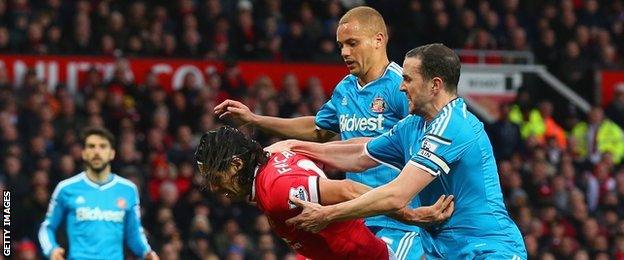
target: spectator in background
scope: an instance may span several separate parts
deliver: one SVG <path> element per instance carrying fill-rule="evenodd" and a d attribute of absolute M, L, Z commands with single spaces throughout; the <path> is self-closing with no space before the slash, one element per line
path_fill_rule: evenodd
<path fill-rule="evenodd" d="M 548 143 L 549 139 L 553 139 L 557 147 L 562 150 L 566 149 L 567 145 L 566 134 L 562 127 L 557 124 L 553 117 L 553 112 L 554 108 L 552 103 L 548 101 L 542 101 L 538 106 L 539 112 L 545 126 L 545 131 L 543 137 L 543 143 Z"/>
<path fill-rule="evenodd" d="M 500 106 L 499 119 L 487 128 L 494 150 L 496 153 L 495 155 L 498 160 L 509 160 L 513 154 L 521 150 L 522 150 L 522 137 L 518 125 L 510 121 L 509 116 L 510 107 L 509 104 L 503 104 Z"/>
<path fill-rule="evenodd" d="M 624 84 L 619 84 L 621 85 L 616 86 L 614 96 L 613 94 L 613 99 L 610 104 L 606 107 L 605 112 L 608 118 L 610 118 L 614 122 L 620 126 L 620 128 L 624 128 Z"/>
<path fill-rule="evenodd" d="M 604 113 L 602 109 L 598 107 L 594 107 L 589 113 L 588 118 L 588 123 L 582 122 L 577 124 L 572 130 L 572 134 L 578 144 L 577 148 L 579 153 L 584 156 L 587 156 L 592 163 L 597 163 L 601 158 L 602 154 L 607 152 L 611 154 L 614 163 L 615 161 L 618 165 L 624 156 L 624 133 L 620 127 L 611 120 L 604 118 Z"/>

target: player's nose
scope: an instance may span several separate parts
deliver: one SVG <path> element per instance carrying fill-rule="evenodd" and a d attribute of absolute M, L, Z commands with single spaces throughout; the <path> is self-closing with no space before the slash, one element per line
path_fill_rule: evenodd
<path fill-rule="evenodd" d="M 350 49 L 346 47 L 342 47 L 341 50 L 341 56 L 345 59 L 349 57 L 350 55 Z"/>

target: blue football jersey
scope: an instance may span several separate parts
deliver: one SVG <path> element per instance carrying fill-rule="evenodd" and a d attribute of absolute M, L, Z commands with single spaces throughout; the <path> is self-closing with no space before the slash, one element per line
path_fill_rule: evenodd
<path fill-rule="evenodd" d="M 370 141 L 367 145 L 367 151 L 373 158 L 398 168 L 403 168 L 408 162 L 437 177 L 417 195 L 423 205 L 432 205 L 443 194 L 452 194 L 455 198 L 455 211 L 449 220 L 442 224 L 429 228 L 422 235 L 423 245 L 430 258 L 466 259 L 493 252 L 511 259 L 527 258 L 523 239 L 516 225 L 509 216 L 504 204 L 495 160 L 490 142 L 484 130 L 483 125 L 474 115 L 467 110 L 463 99 L 457 98 L 444 107 L 432 121 L 428 122 L 417 116 L 408 116 L 387 133 Z"/>
<path fill-rule="evenodd" d="M 316 115 L 315 122 L 320 129 L 328 130 L 340 134 L 342 141 L 357 137 L 376 137 L 390 130 L 400 120 L 408 114 L 408 102 L 406 96 L 399 89 L 402 79 L 402 67 L 391 61 L 381 77 L 363 86 L 360 85 L 356 76 L 349 75 L 337 84 L 330 100 L 323 105 Z M 360 173 L 347 173 L 346 177 L 374 188 L 389 182 L 398 176 L 399 169 L 382 165 Z M 384 216 L 375 216 L 366 219 L 366 226 L 389 227 L 409 231 L 419 231 L 418 227 L 407 225 Z M 420 205 L 417 199 L 413 199 L 412 208 Z"/>
<path fill-rule="evenodd" d="M 141 223 L 139 197 L 137 187 L 130 181 L 111 173 L 111 180 L 105 184 L 99 185 L 88 179 L 85 171 L 75 176 L 60 182 L 53 192 L 45 219 L 40 228 L 38 236 L 44 254 L 49 257 L 52 250 L 59 246 L 56 241 L 55 232 L 61 222 L 65 221 L 67 230 L 69 249 L 66 259 L 124 259 L 124 254 L 123 246 L 124 240 L 134 254 L 144 257 L 151 249 L 147 242 Z"/>

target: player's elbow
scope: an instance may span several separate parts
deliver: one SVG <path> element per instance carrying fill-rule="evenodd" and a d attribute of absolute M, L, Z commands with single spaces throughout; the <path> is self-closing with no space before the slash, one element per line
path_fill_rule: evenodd
<path fill-rule="evenodd" d="M 346 201 L 354 199 L 360 196 L 361 194 L 360 189 L 358 189 L 358 188 L 354 182 L 347 180 L 341 180 L 342 183 L 345 188 L 341 190 L 343 190 L 342 195 L 343 201 Z"/>
<path fill-rule="evenodd" d="M 354 166 L 353 172 L 362 172 L 378 165 L 378 163 L 373 160 L 367 155 L 363 151 L 359 157 L 358 157 Z"/>

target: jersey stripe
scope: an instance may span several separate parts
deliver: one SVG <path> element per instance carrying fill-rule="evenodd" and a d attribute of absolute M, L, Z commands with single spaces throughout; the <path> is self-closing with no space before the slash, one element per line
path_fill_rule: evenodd
<path fill-rule="evenodd" d="M 320 203 L 318 193 L 318 185 L 317 187 L 318 181 L 318 176 L 312 176 L 308 177 L 308 191 L 310 195 L 310 201 L 314 203 Z"/>
<path fill-rule="evenodd" d="M 447 112 L 448 112 L 446 116 L 443 124 L 437 131 L 436 135 L 442 136 L 442 135 L 446 129 L 450 121 L 452 115 L 452 111 L 450 110 L 453 108 L 448 108 Z"/>
<path fill-rule="evenodd" d="M 435 141 L 445 145 L 450 145 L 451 143 L 451 141 L 446 139 L 439 136 L 434 135 L 430 134 L 426 134 L 424 137 L 424 138 L 431 139 L 433 141 Z"/>
<path fill-rule="evenodd" d="M 436 134 L 437 130 L 440 128 L 444 121 L 448 113 L 448 108 L 446 107 L 444 107 L 439 117 L 433 120 L 432 124 L 431 125 L 430 133 Z"/>
<path fill-rule="evenodd" d="M 417 232 L 407 232 L 405 236 L 406 238 L 401 248 L 398 249 L 397 255 L 397 259 L 401 260 L 405 259 L 406 256 L 408 251 L 411 246 L 413 239 L 416 233 Z"/>
<path fill-rule="evenodd" d="M 47 233 L 47 227 L 49 223 L 46 219 L 41 225 L 38 233 L 38 237 L 40 241 L 41 246 L 44 253 L 44 254 L 49 255 L 50 251 L 53 249 L 49 237 Z"/>
<path fill-rule="evenodd" d="M 412 160 L 409 160 L 409 163 L 427 172 L 436 178 L 439 174 L 440 173 L 433 170 L 426 166 Z"/>
<path fill-rule="evenodd" d="M 419 155 L 426 158 L 434 163 L 438 166 L 447 174 L 450 172 L 450 168 L 444 160 L 432 152 L 422 149 L 417 152 L 418 156 Z"/>

